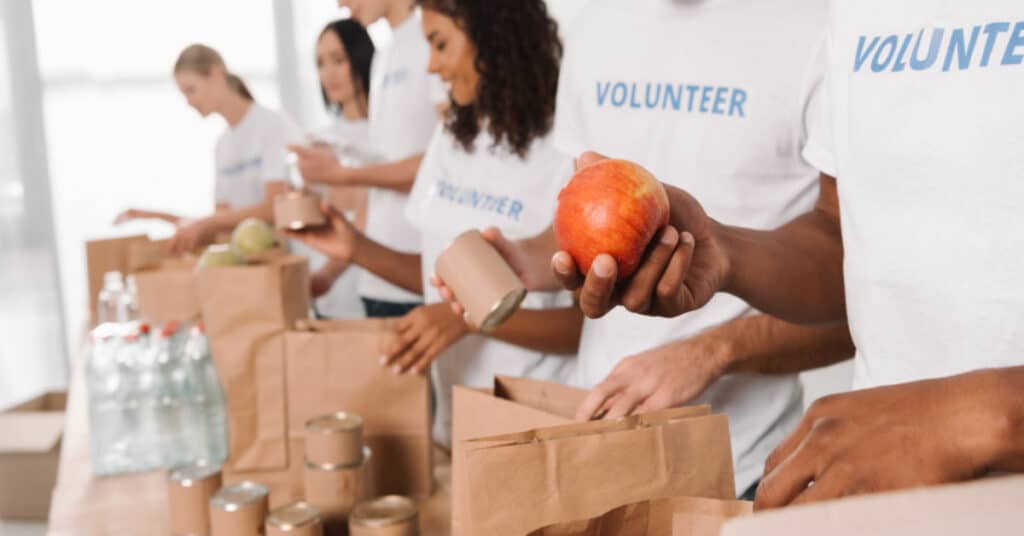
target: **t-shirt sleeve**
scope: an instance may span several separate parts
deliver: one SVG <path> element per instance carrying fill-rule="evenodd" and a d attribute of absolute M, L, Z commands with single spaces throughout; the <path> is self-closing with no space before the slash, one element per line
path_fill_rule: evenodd
<path fill-rule="evenodd" d="M 823 173 L 836 177 L 838 173 L 835 151 L 832 88 L 832 73 L 830 67 L 830 39 L 825 38 L 819 45 L 806 77 L 804 96 L 803 147 L 802 155 L 806 161 Z"/>
<path fill-rule="evenodd" d="M 577 93 L 576 73 L 579 67 L 577 63 L 584 57 L 575 53 L 580 39 L 570 37 L 566 42 L 564 55 L 558 85 L 555 116 L 552 137 L 553 144 L 558 150 L 574 158 L 586 149 L 583 136 L 583 116 L 581 106 L 581 96 Z"/>
<path fill-rule="evenodd" d="M 419 168 L 405 206 L 405 217 L 415 228 L 422 229 L 424 222 L 424 207 L 435 189 L 435 185 L 442 172 L 440 155 L 445 137 L 443 126 L 439 124 L 435 130 Z"/>

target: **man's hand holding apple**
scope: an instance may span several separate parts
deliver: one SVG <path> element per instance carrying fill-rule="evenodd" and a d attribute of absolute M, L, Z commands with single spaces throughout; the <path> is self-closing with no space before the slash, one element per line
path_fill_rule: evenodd
<path fill-rule="evenodd" d="M 633 312 L 647 315 L 673 317 L 703 306 L 714 294 L 725 286 L 729 269 L 728 257 L 713 232 L 718 225 L 707 216 L 700 204 L 684 190 L 662 184 L 667 202 L 667 222 L 649 238 L 632 231 L 652 227 L 652 223 L 663 217 L 650 203 L 636 197 L 635 192 L 604 188 L 596 181 L 571 193 L 572 198 L 566 199 L 567 190 L 560 197 L 560 212 L 568 201 L 578 207 L 563 214 L 559 241 L 562 248 L 552 259 L 552 269 L 556 278 L 565 288 L 578 291 L 580 307 L 588 317 L 599 318 L 619 304 Z M 604 197 L 601 209 L 607 214 L 609 207 L 617 209 L 618 222 L 603 222 L 604 214 L 588 214 L 587 202 Z M 585 168 L 606 160 L 603 156 L 587 152 L 577 160 L 577 178 Z M 588 232 L 587 225 L 595 221 L 610 226 L 607 232 Z M 640 196 L 655 196 L 657 192 L 642 192 Z M 647 173 L 637 166 L 633 166 L 638 174 Z M 626 168 L 618 173 L 632 173 Z M 608 254 L 618 248 L 618 255 Z M 556 217 L 556 230 L 561 225 Z"/>

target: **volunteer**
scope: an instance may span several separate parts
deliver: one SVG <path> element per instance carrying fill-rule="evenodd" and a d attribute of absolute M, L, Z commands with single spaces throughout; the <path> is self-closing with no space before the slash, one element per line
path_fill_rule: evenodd
<path fill-rule="evenodd" d="M 712 302 L 717 291 L 740 296 L 762 310 L 808 324 L 848 320 L 856 347 L 854 392 L 819 400 L 807 413 L 799 427 L 771 456 L 756 502 L 762 508 L 976 478 L 993 471 L 1024 471 L 1024 298 L 1019 268 L 1024 262 L 1024 232 L 1020 212 L 1024 166 L 1020 128 L 1024 82 L 1024 6 L 1018 0 L 988 0 L 963 5 L 933 0 L 897 4 L 876 0 L 832 3 L 823 62 L 827 69 L 816 117 L 803 155 L 822 172 L 817 206 L 770 233 L 721 224 L 704 213 L 719 217 L 712 204 L 702 204 L 707 193 L 669 189 L 673 227 L 683 232 L 673 246 L 652 249 L 639 273 L 617 290 L 619 294 L 652 298 L 628 303 L 640 313 L 674 316 Z M 581 297 L 590 315 L 601 315 L 612 305 L 615 265 L 607 258 L 586 276 Z M 559 253 L 560 278 L 573 287 L 581 278 Z M 663 179 L 687 170 L 664 170 Z"/>
<path fill-rule="evenodd" d="M 473 332 L 425 282 L 439 254 L 456 236 L 469 229 L 497 226 L 510 236 L 531 237 L 550 225 L 558 189 L 571 172 L 572 160 L 555 149 L 547 135 L 552 127 L 561 48 L 556 25 L 549 17 L 543 0 L 504 0 L 488 2 L 486 8 L 475 8 L 473 0 L 424 0 L 422 26 L 431 48 L 429 68 L 448 84 L 453 104 L 430 144 L 405 211 L 422 240 L 422 255 L 399 252 L 358 232 L 333 210 L 331 230 L 295 235 L 333 257 L 356 263 L 412 291 L 425 292 L 427 304 L 398 320 L 399 343 L 389 351 L 385 361 L 397 371 L 424 371 L 430 363 L 437 402 L 434 438 L 446 444 L 450 441 L 452 385 L 491 386 L 495 373 L 553 381 L 566 381 L 572 371 L 583 316 L 566 293 L 530 293 L 521 309 L 489 335 Z M 528 42 L 530 47 L 516 49 L 511 43 Z"/>
<path fill-rule="evenodd" d="M 812 207 L 817 190 L 817 171 L 799 155 L 806 138 L 807 111 L 816 94 L 812 83 L 821 73 L 810 69 L 825 19 L 825 0 L 792 0 L 724 6 L 719 3 L 683 4 L 666 0 L 619 1 L 595 0 L 586 6 L 568 35 L 558 94 L 554 142 L 564 153 L 576 155 L 587 147 L 641 163 L 657 176 L 671 180 L 674 185 L 701 193 L 714 212 L 755 228 L 770 229 Z M 845 325 L 823 328 L 797 326 L 759 313 L 735 296 L 721 295 L 700 312 L 673 319 L 653 319 L 620 310 L 585 322 L 579 352 L 577 385 L 593 390 L 577 414 L 582 420 L 601 415 L 611 418 L 691 403 L 707 403 L 729 416 L 738 495 L 752 499 L 768 455 L 798 423 L 803 410 L 803 392 L 794 368 L 772 366 L 778 359 L 796 357 L 803 363 L 820 367 L 850 357 L 853 352 Z M 627 40 L 608 39 L 622 27 L 645 29 Z M 552 243 L 535 268 L 546 271 L 555 248 Z"/>
<path fill-rule="evenodd" d="M 175 81 L 190 105 L 204 117 L 215 114 L 224 118 L 229 128 L 218 140 L 215 153 L 216 175 L 215 191 L 216 213 L 207 217 L 191 221 L 169 214 L 131 209 L 120 215 L 118 223 L 138 218 L 155 217 L 179 225 L 171 243 L 172 250 L 177 253 L 189 251 L 212 240 L 217 233 L 230 231 L 245 218 L 256 217 L 272 222 L 272 199 L 287 188 L 286 145 L 301 141 L 301 131 L 286 117 L 255 102 L 244 82 L 229 71 L 219 53 L 206 45 L 194 44 L 183 50 L 174 67 Z"/>
<path fill-rule="evenodd" d="M 367 118 L 370 86 L 370 70 L 375 48 L 370 36 L 361 24 L 351 19 L 340 19 L 327 24 L 318 36 L 316 47 L 316 61 L 323 101 L 331 117 L 330 125 L 313 134 L 314 143 L 327 143 L 340 159 L 355 162 L 365 162 L 372 159 Z M 328 317 L 364 317 L 363 305 L 359 298 L 357 285 L 361 270 L 355 267 L 350 270 L 347 263 L 328 259 L 314 249 L 300 252 L 310 257 L 312 293 L 318 314 Z M 367 188 L 355 186 L 324 188 L 332 206 L 349 215 L 357 229 L 364 230 L 366 218 Z M 301 244 L 295 243 L 295 249 L 302 250 Z"/>
<path fill-rule="evenodd" d="M 429 49 L 419 27 L 419 19 L 414 0 L 339 0 L 339 6 L 350 8 L 353 17 L 365 26 L 384 18 L 392 28 L 392 41 L 375 55 L 371 72 L 371 96 L 369 104 L 369 123 L 371 146 L 383 163 L 366 166 L 343 166 L 332 152 L 323 148 L 292 147 L 298 156 L 301 173 L 306 181 L 337 186 L 370 186 L 366 234 L 373 239 L 405 253 L 419 253 L 419 237 L 403 216 L 404 207 L 424 153 L 438 123 L 437 104 L 444 99 L 439 81 L 427 72 Z M 372 274 L 362 273 L 358 288 L 369 317 L 400 316 L 422 303 L 422 296 L 392 284 Z"/>

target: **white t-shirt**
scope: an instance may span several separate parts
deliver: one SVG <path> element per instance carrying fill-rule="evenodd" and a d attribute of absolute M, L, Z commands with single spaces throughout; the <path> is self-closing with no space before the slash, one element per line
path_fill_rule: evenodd
<path fill-rule="evenodd" d="M 345 165 L 364 165 L 372 163 L 367 121 L 351 121 L 340 115 L 332 118 L 331 124 L 313 133 L 315 138 L 333 144 L 338 150 L 337 156 Z M 359 280 L 363 275 L 363 269 L 355 265 L 350 265 L 336 281 L 327 294 L 316 300 L 316 311 L 329 318 L 360 318 L 365 316 L 363 305 L 360 299 L 358 288 Z M 307 256 L 310 260 L 310 268 L 313 273 L 322 267 L 329 260 L 323 254 L 299 242 L 293 241 L 293 252 Z M 327 195 L 326 189 L 322 189 L 320 194 Z"/>
<path fill-rule="evenodd" d="M 714 219 L 769 230 L 812 208 L 817 192 L 817 171 L 800 157 L 805 137 L 805 111 L 812 96 L 804 89 L 813 72 L 815 47 L 822 41 L 826 0 L 778 0 L 770 2 L 711 1 L 687 3 L 664 0 L 596 0 L 589 4 L 568 34 L 560 82 L 554 138 L 560 150 L 574 155 L 585 149 L 640 162 L 658 178 L 693 193 Z M 802 391 L 796 375 L 765 376 L 738 374 L 724 376 L 695 402 L 708 403 L 729 415 L 735 461 L 737 491 L 741 493 L 761 475 L 766 457 L 798 421 L 802 412 Z M 585 321 L 579 356 L 577 384 L 587 389 L 602 381 L 622 359 L 755 312 L 746 303 L 731 295 L 719 294 L 703 309 L 672 319 L 649 318 L 618 308 L 601 319 Z M 626 39 L 607 39 L 623 28 L 643 28 Z"/>
<path fill-rule="evenodd" d="M 254 102 L 239 123 L 225 131 L 218 140 L 215 151 L 216 179 L 215 186 L 215 202 L 226 203 L 236 210 L 246 208 L 262 203 L 265 198 L 265 183 L 287 180 L 286 147 L 289 143 L 301 143 L 303 139 L 301 130 L 286 116 Z"/>
<path fill-rule="evenodd" d="M 377 51 L 372 62 L 369 111 L 370 123 L 370 141 L 375 153 L 381 157 L 383 163 L 395 162 L 424 152 L 439 121 L 436 106 L 441 85 L 436 76 L 428 74 L 429 46 L 422 33 L 418 12 L 393 29 L 393 39 L 389 46 Z M 408 253 L 419 252 L 419 239 L 414 229 L 402 216 L 408 196 L 393 190 L 378 188 L 370 188 L 366 236 L 392 249 Z M 422 296 L 397 287 L 366 271 L 360 281 L 360 293 L 364 297 L 393 302 L 422 302 Z"/>
<path fill-rule="evenodd" d="M 435 288 L 427 282 L 439 254 L 460 234 L 467 230 L 495 226 L 513 240 L 541 234 L 552 223 L 558 191 L 571 174 L 572 159 L 554 149 L 547 139 L 535 140 L 525 161 L 504 147 L 492 149 L 493 136 L 482 132 L 475 141 L 472 153 L 468 153 L 439 126 L 417 177 L 407 208 L 407 216 L 422 236 L 422 266 L 427 303 L 439 303 L 441 299 Z M 571 378 L 575 363 L 575 357 L 549 355 L 478 335 L 468 335 L 440 355 L 431 369 L 437 403 L 434 438 L 444 444 L 450 444 L 452 385 L 489 387 L 495 374 L 516 376 L 564 383 Z M 571 296 L 567 292 L 551 293 L 530 292 L 521 307 L 531 309 L 572 306 Z"/>
<path fill-rule="evenodd" d="M 828 69 L 822 97 L 823 111 L 804 154 L 823 171 L 837 178 L 843 239 L 846 301 L 851 331 L 858 350 L 855 366 L 855 387 L 863 388 L 945 376 L 982 368 L 1024 365 L 1024 287 L 1021 283 L 1021 268 L 1024 264 L 1024 228 L 1021 210 L 1024 186 L 1024 3 L 1019 0 L 990 0 L 975 2 L 859 0 L 833 3 L 826 54 Z"/>

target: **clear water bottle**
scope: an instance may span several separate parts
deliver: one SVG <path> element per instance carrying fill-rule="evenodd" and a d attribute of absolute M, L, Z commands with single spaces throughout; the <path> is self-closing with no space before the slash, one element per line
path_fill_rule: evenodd
<path fill-rule="evenodd" d="M 118 441 L 124 436 L 121 427 L 120 391 L 123 387 L 118 369 L 117 356 L 121 342 L 121 325 L 112 323 L 104 323 L 92 331 L 91 344 L 86 363 L 86 380 L 89 398 L 91 456 L 94 472 L 103 475 L 115 473 L 127 463 L 127 453 L 123 444 Z"/>
<path fill-rule="evenodd" d="M 121 272 L 117 271 L 104 273 L 103 282 L 103 287 L 98 295 L 97 306 L 97 324 L 123 321 L 121 312 L 123 304 L 124 282 Z"/>
<path fill-rule="evenodd" d="M 227 411 L 225 394 L 210 351 L 209 341 L 201 324 L 196 324 L 192 329 L 186 354 L 191 369 L 199 380 L 201 396 L 196 400 L 204 419 L 204 437 L 206 445 L 205 459 L 221 464 L 227 459 L 228 451 Z"/>
<path fill-rule="evenodd" d="M 160 467 L 172 467 L 188 463 L 191 458 L 185 436 L 187 422 L 185 417 L 184 382 L 184 373 L 177 345 L 173 344 L 178 325 L 173 323 L 165 326 L 154 340 L 151 351 L 151 362 L 147 359 L 147 370 L 152 371 L 152 382 L 149 386 L 150 398 L 156 422 L 157 435 L 155 447 L 160 453 Z"/>
<path fill-rule="evenodd" d="M 119 441 L 123 443 L 128 459 L 126 465 L 120 472 L 132 472 L 150 470 L 161 466 L 162 458 L 159 446 L 159 439 L 156 388 L 156 370 L 155 357 L 148 326 L 143 325 L 138 333 L 127 336 L 121 350 L 118 354 L 118 365 L 124 388 L 121 392 L 122 430 Z"/>
<path fill-rule="evenodd" d="M 133 275 L 126 276 L 126 286 L 124 291 L 120 297 L 118 311 L 118 322 L 127 322 L 140 320 L 140 316 L 138 300 L 138 294 L 136 280 Z"/>

